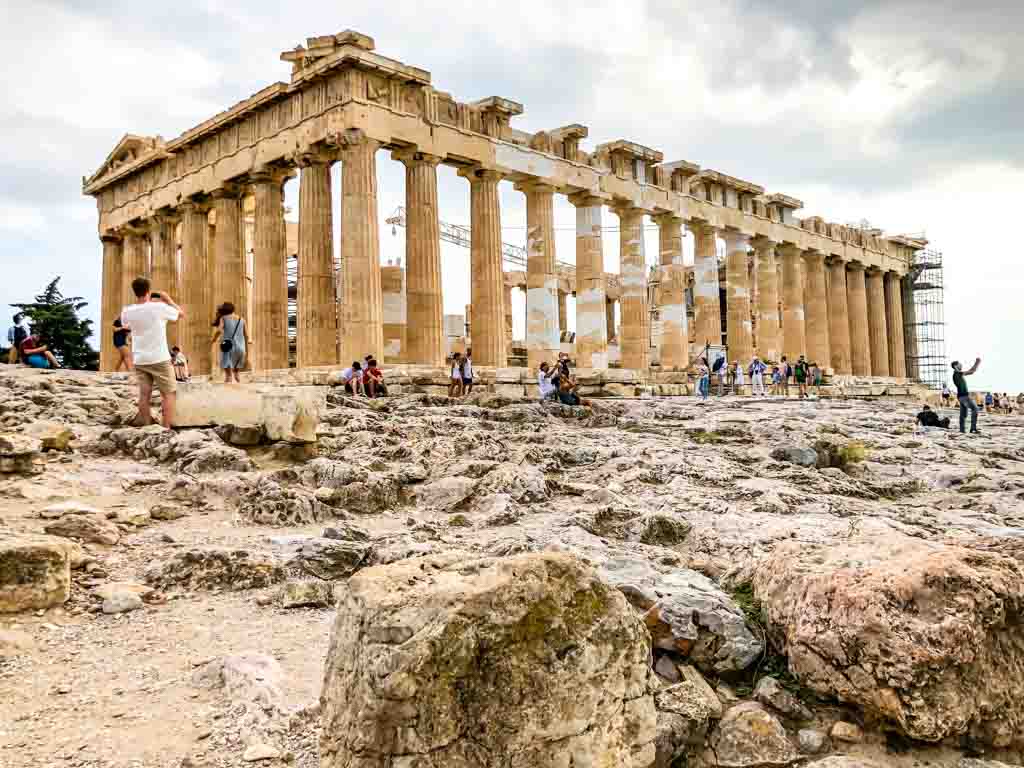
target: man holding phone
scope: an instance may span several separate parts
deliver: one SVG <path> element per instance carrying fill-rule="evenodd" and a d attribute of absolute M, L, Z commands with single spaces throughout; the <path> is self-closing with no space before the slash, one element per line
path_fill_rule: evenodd
<path fill-rule="evenodd" d="M 150 401 L 154 385 L 161 394 L 161 411 L 163 427 L 170 429 L 173 420 L 176 394 L 176 383 L 167 341 L 166 324 L 183 317 L 184 313 L 167 293 L 151 293 L 149 279 L 139 276 L 132 283 L 132 289 L 137 299 L 136 303 L 123 308 L 121 315 L 122 325 L 131 329 L 133 338 L 134 365 L 139 387 L 138 414 L 133 424 L 137 426 L 145 426 L 153 423 Z"/>

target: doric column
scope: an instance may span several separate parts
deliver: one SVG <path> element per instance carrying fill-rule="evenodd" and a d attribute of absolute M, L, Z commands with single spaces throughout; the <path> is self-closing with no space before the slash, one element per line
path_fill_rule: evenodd
<path fill-rule="evenodd" d="M 138 277 L 148 277 L 150 274 L 148 254 L 148 242 L 146 229 L 131 227 L 124 227 L 123 231 L 122 260 L 122 304 L 134 303 L 136 299 L 131 286 L 134 279 Z"/>
<path fill-rule="evenodd" d="M 246 269 L 242 238 L 241 191 L 238 187 L 231 185 L 212 191 L 215 220 L 214 244 L 211 262 L 211 302 L 213 309 L 226 302 L 232 303 L 240 316 L 244 316 L 245 279 Z"/>
<path fill-rule="evenodd" d="M 868 314 L 864 264 L 857 262 L 850 262 L 846 277 L 848 313 L 849 317 L 852 373 L 857 376 L 871 376 L 871 341 L 868 322 Z"/>
<path fill-rule="evenodd" d="M 576 340 L 575 345 L 577 365 L 582 368 L 603 369 L 608 368 L 608 341 L 613 332 L 608 317 L 603 259 L 602 232 L 602 201 L 598 198 L 584 194 L 570 196 L 570 201 L 576 208 Z"/>
<path fill-rule="evenodd" d="M 568 331 L 567 312 L 567 302 L 568 292 L 557 291 L 558 310 L 559 326 L 558 324 L 559 335 Z"/>
<path fill-rule="evenodd" d="M 176 229 L 179 218 L 170 214 L 162 213 L 156 215 L 149 220 L 149 236 L 151 252 L 151 281 L 153 290 L 164 291 L 170 294 L 175 301 L 180 301 L 179 284 L 177 264 L 177 250 Z M 169 346 L 178 345 L 178 323 L 170 323 L 167 327 L 167 337 Z"/>
<path fill-rule="evenodd" d="M 605 311 L 606 315 L 606 325 L 608 330 L 609 340 L 615 339 L 618 344 L 618 336 L 615 324 L 615 301 L 610 299 L 606 301 Z"/>
<path fill-rule="evenodd" d="M 706 344 L 717 345 L 721 344 L 722 329 L 721 324 L 719 282 L 719 273 L 716 238 L 718 229 L 704 222 L 694 221 L 689 226 L 695 237 L 694 294 L 696 341 L 697 346 L 703 348 Z"/>
<path fill-rule="evenodd" d="M 800 355 L 805 354 L 805 323 L 800 249 L 792 244 L 784 244 L 781 249 L 782 253 L 783 279 L 782 294 L 783 308 L 782 330 L 783 340 L 783 351 L 792 364 Z"/>
<path fill-rule="evenodd" d="M 496 171 L 475 167 L 462 169 L 459 173 L 470 182 L 471 214 L 471 284 L 472 320 L 471 331 L 473 358 L 477 365 L 484 366 L 503 367 L 507 365 L 507 349 L 504 328 L 504 301 L 500 204 L 498 190 L 501 174 Z"/>
<path fill-rule="evenodd" d="M 623 368 L 641 370 L 649 368 L 649 339 L 645 333 L 647 309 L 647 284 L 643 242 L 643 210 L 626 205 L 615 206 L 614 211 L 620 220 L 620 302 L 622 314 L 620 340 L 620 361 Z"/>
<path fill-rule="evenodd" d="M 507 282 L 504 282 L 504 302 L 503 306 L 504 312 L 504 326 L 507 349 L 511 350 L 513 341 L 513 332 L 512 293 L 514 286 Z"/>
<path fill-rule="evenodd" d="M 890 375 L 889 362 L 888 333 L 886 319 L 886 311 L 883 273 L 875 268 L 867 273 L 866 283 L 868 310 L 868 317 L 871 346 L 871 369 L 874 376 L 888 377 Z"/>
<path fill-rule="evenodd" d="M 852 374 L 850 327 L 847 298 L 846 264 L 841 260 L 835 257 L 829 264 L 829 323 L 830 363 L 836 374 L 847 375 Z"/>
<path fill-rule="evenodd" d="M 919 381 L 920 377 L 917 331 L 916 310 L 914 299 L 914 287 L 913 278 L 908 274 L 899 281 L 902 300 L 902 307 L 905 357 L 906 361 L 906 371 L 908 378 Z"/>
<path fill-rule="evenodd" d="M 727 320 L 727 342 L 730 361 L 738 361 L 745 367 L 751 361 L 753 352 L 750 291 L 747 267 L 749 240 L 748 235 L 735 230 L 726 230 L 725 235 L 726 244 Z"/>
<path fill-rule="evenodd" d="M 442 158 L 412 150 L 394 151 L 392 157 L 404 163 L 406 172 L 406 214 L 407 220 L 406 245 L 407 338 L 409 347 L 405 359 L 411 363 L 438 366 L 444 365 L 445 350 L 443 322 L 443 300 L 437 188 L 437 167 Z"/>
<path fill-rule="evenodd" d="M 114 320 L 119 317 L 123 305 L 122 250 L 122 238 L 113 234 L 106 234 L 100 237 L 103 248 L 100 327 L 97 331 L 100 337 L 100 371 L 112 371 L 116 363 L 116 353 L 113 346 L 112 327 Z"/>
<path fill-rule="evenodd" d="M 757 350 L 762 359 L 770 361 L 778 361 L 781 357 L 778 280 L 775 253 L 775 243 L 765 238 L 757 238 L 754 242 L 757 254 L 757 273 L 756 273 L 758 301 Z"/>
<path fill-rule="evenodd" d="M 287 239 L 284 212 L 283 184 L 293 175 L 291 171 L 283 172 L 275 169 L 258 172 L 252 175 L 255 202 L 253 244 L 253 293 L 251 331 L 254 347 L 249 352 L 254 370 L 264 370 L 288 368 L 288 341 Z"/>
<path fill-rule="evenodd" d="M 210 370 L 211 358 L 210 338 L 212 334 L 211 324 L 212 318 L 209 313 L 210 278 L 207 255 L 208 239 L 208 205 L 204 203 L 188 202 L 178 207 L 182 217 L 181 273 L 181 298 L 177 299 L 186 313 L 184 321 L 179 323 L 179 345 L 190 362 L 190 371 L 205 372 Z"/>
<path fill-rule="evenodd" d="M 664 213 L 653 217 L 659 228 L 660 315 L 662 320 L 662 331 L 660 349 L 660 365 L 663 370 L 684 370 L 689 363 L 689 334 L 687 323 L 685 292 L 685 269 L 683 265 L 682 242 L 682 218 L 670 213 Z"/>
<path fill-rule="evenodd" d="M 885 276 L 884 287 L 886 311 L 886 323 L 889 336 L 889 367 L 891 376 L 902 378 L 907 376 L 902 309 L 902 300 L 900 284 L 900 276 L 894 272 L 886 272 Z"/>
<path fill-rule="evenodd" d="M 807 287 L 805 325 L 807 355 L 810 362 L 816 363 L 823 368 L 831 366 L 829 323 L 829 315 L 827 301 L 824 254 L 818 251 L 804 251 L 804 260 Z"/>
<path fill-rule="evenodd" d="M 555 360 L 560 349 L 559 336 L 559 302 L 557 280 L 555 272 L 555 245 L 553 221 L 553 187 L 535 182 L 526 182 L 515 185 L 517 189 L 526 195 L 527 222 L 527 285 L 526 308 L 526 341 L 528 366 L 532 369 L 537 368 L 542 362 Z"/>
<path fill-rule="evenodd" d="M 299 233 L 297 273 L 297 327 L 296 350 L 297 368 L 338 363 L 337 342 L 337 307 L 333 250 L 331 171 L 331 158 L 327 153 L 309 152 L 298 157 L 300 168 L 299 210 Z M 359 353 L 360 358 L 371 350 Z M 350 236 L 347 232 L 343 240 Z"/>

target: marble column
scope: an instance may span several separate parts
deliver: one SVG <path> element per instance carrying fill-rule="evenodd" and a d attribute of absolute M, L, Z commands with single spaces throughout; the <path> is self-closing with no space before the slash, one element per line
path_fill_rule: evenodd
<path fill-rule="evenodd" d="M 502 177 L 497 171 L 471 166 L 458 172 L 470 182 L 471 224 L 471 285 L 472 319 L 471 332 L 473 361 L 479 366 L 505 367 L 507 363 L 507 348 L 504 327 L 504 280 L 502 260 L 501 218 L 498 184 Z"/>
<path fill-rule="evenodd" d="M 211 349 L 210 340 L 212 333 L 208 302 L 210 278 L 208 264 L 208 207 L 205 203 L 189 202 L 178 207 L 182 220 L 181 271 L 181 296 L 178 300 L 186 314 L 183 322 L 179 322 L 179 345 L 189 361 L 190 371 L 201 373 L 211 370 Z"/>
<path fill-rule="evenodd" d="M 559 325 L 558 329 L 560 339 L 562 334 L 568 332 L 567 311 L 567 303 L 568 293 L 561 291 L 557 292 L 558 307 Z"/>
<path fill-rule="evenodd" d="M 149 220 L 149 234 L 151 257 L 151 282 L 153 290 L 167 293 L 176 301 L 180 300 L 177 260 L 177 248 L 176 229 L 179 218 L 162 212 Z M 178 323 L 169 323 L 167 327 L 167 338 L 170 348 L 178 344 Z"/>
<path fill-rule="evenodd" d="M 683 219 L 668 213 L 653 217 L 659 228 L 659 267 L 661 288 L 660 311 L 662 330 L 660 350 L 660 365 L 662 370 L 685 370 L 689 362 L 689 333 L 686 310 L 685 289 L 685 269 L 683 265 L 682 234 Z"/>
<path fill-rule="evenodd" d="M 241 190 L 234 186 L 217 189 L 212 193 L 214 214 L 216 223 L 211 264 L 211 302 L 214 309 L 229 301 L 241 317 L 244 313 L 245 283 L 245 256 L 243 250 L 241 205 L 242 201 Z"/>
<path fill-rule="evenodd" d="M 902 300 L 900 284 L 900 276 L 893 271 L 885 273 L 884 289 L 886 310 L 886 323 L 889 336 L 889 363 L 890 375 L 899 378 L 906 378 L 907 374 L 902 311 Z"/>
<path fill-rule="evenodd" d="M 335 268 L 333 254 L 331 156 L 320 153 L 307 153 L 300 156 L 299 221 L 297 279 L 297 325 L 296 354 L 297 368 L 338 364 L 337 339 L 337 306 Z M 357 353 L 360 359 L 369 351 Z"/>
<path fill-rule="evenodd" d="M 526 331 L 527 365 L 532 369 L 537 369 L 542 362 L 556 360 L 560 347 L 559 301 L 557 279 L 555 272 L 555 245 L 553 219 L 553 188 L 533 181 L 515 185 L 526 197 L 527 225 L 527 268 Z"/>
<path fill-rule="evenodd" d="M 747 265 L 748 258 L 749 236 L 736 230 L 726 230 L 725 235 L 726 244 L 727 322 L 727 341 L 729 362 L 739 361 L 745 368 L 752 360 L 753 350 L 750 293 Z"/>
<path fill-rule="evenodd" d="M 783 351 L 792 365 L 800 355 L 805 355 L 805 322 L 800 249 L 792 244 L 784 244 L 781 249 L 782 253 L 783 279 L 782 291 L 783 295 L 783 318 L 782 323 Z"/>
<path fill-rule="evenodd" d="M 608 318 L 608 307 L 603 263 L 602 226 L 602 201 L 598 198 L 584 194 L 570 196 L 570 201 L 576 208 L 576 363 L 581 368 L 604 369 L 608 368 L 608 341 L 613 332 L 611 322 Z"/>
<path fill-rule="evenodd" d="M 804 259 L 807 293 L 805 297 L 806 315 L 805 314 L 806 352 L 809 362 L 816 363 L 823 369 L 831 365 L 829 314 L 828 310 L 824 254 L 818 251 L 804 251 Z"/>
<path fill-rule="evenodd" d="M 255 201 L 253 243 L 253 290 L 251 334 L 254 344 L 249 353 L 254 370 L 285 369 L 289 367 L 288 333 L 287 241 L 284 207 L 283 185 L 292 173 L 266 170 L 252 175 Z"/>
<path fill-rule="evenodd" d="M 886 319 L 886 311 L 883 273 L 876 269 L 872 269 L 867 274 L 866 283 L 868 310 L 868 319 L 871 348 L 871 369 L 874 376 L 886 377 L 890 376 L 889 361 L 888 334 Z"/>
<path fill-rule="evenodd" d="M 504 325 L 507 349 L 511 351 L 513 344 L 513 311 L 512 313 L 513 302 L 512 293 L 514 286 L 507 282 L 504 282 L 504 306 L 503 304 L 505 324 Z"/>
<path fill-rule="evenodd" d="M 916 309 L 914 301 L 914 288 L 913 279 L 910 275 L 906 275 L 899 281 L 902 300 L 902 308 L 906 370 L 907 377 L 914 380 L 919 380 L 920 376 L 917 332 Z"/>
<path fill-rule="evenodd" d="M 758 316 L 757 351 L 762 360 L 777 362 L 781 356 L 779 309 L 778 275 L 775 254 L 775 243 L 764 238 L 757 238 L 754 243 L 757 255 L 757 267 L 756 278 L 758 286 Z"/>
<path fill-rule="evenodd" d="M 856 376 L 870 376 L 872 371 L 871 360 L 871 341 L 869 329 L 867 301 L 864 265 L 857 262 L 851 262 L 846 275 L 848 312 L 849 316 L 852 373 Z"/>
<path fill-rule="evenodd" d="M 720 345 L 722 341 L 719 277 L 716 237 L 719 232 L 716 228 L 704 222 L 692 222 L 689 227 L 695 236 L 694 295 L 696 337 L 696 345 L 702 349 L 706 344 Z"/>
<path fill-rule="evenodd" d="M 376 169 L 375 155 L 380 143 L 350 130 L 341 152 L 342 169 L 341 240 L 342 281 L 343 285 L 341 336 L 344 361 L 362 359 L 366 354 L 383 355 L 383 298 L 381 281 Z"/>
<path fill-rule="evenodd" d="M 609 340 L 614 339 L 618 345 L 618 336 L 615 324 L 615 300 L 607 300 L 605 309 L 606 317 L 606 325 L 608 330 Z"/>
<path fill-rule="evenodd" d="M 395 151 L 392 156 L 404 164 L 406 173 L 406 269 L 408 362 L 439 367 L 444 365 L 445 345 L 443 322 L 443 300 L 437 183 L 437 167 L 441 161 L 440 157 L 410 150 Z"/>
<path fill-rule="evenodd" d="M 852 372 L 850 326 L 848 309 L 846 267 L 845 262 L 834 257 L 828 266 L 829 274 L 829 324 L 830 364 L 836 374 L 849 376 Z"/>
<path fill-rule="evenodd" d="M 100 326 L 97 331 L 100 337 L 100 371 L 112 371 L 117 361 L 117 354 L 113 346 L 113 323 L 120 315 L 123 304 L 122 275 L 122 238 L 112 234 L 107 234 L 100 237 L 103 249 L 102 274 L 101 312 Z"/>
<path fill-rule="evenodd" d="M 136 298 L 132 288 L 132 281 L 138 277 L 149 277 L 148 240 L 144 228 L 126 227 L 123 231 L 122 260 L 122 304 L 134 303 Z"/>
<path fill-rule="evenodd" d="M 647 284 L 643 242 L 643 210 L 626 205 L 616 207 L 614 211 L 620 220 L 620 302 L 622 314 L 620 340 L 620 359 L 622 368 L 638 370 L 649 368 L 649 340 L 645 333 L 647 309 Z"/>

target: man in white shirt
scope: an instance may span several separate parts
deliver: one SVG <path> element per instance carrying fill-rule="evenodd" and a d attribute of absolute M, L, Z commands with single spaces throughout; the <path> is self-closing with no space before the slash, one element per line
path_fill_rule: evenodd
<path fill-rule="evenodd" d="M 344 386 L 346 394 L 355 396 L 363 393 L 363 375 L 361 363 L 355 360 L 351 366 L 343 370 L 341 376 Z"/>
<path fill-rule="evenodd" d="M 547 362 L 543 362 L 540 366 L 538 376 L 538 383 L 540 394 L 540 398 L 542 401 L 554 398 L 556 393 L 555 387 L 552 378 L 557 372 L 558 368 L 551 370 Z"/>
<path fill-rule="evenodd" d="M 171 428 L 175 409 L 176 385 L 166 333 L 166 322 L 176 321 L 185 314 L 167 293 L 151 293 L 150 280 L 140 276 L 131 283 L 137 302 L 122 309 L 121 318 L 122 325 L 132 330 L 134 363 L 139 389 L 138 415 L 133 423 L 137 426 L 145 426 L 153 423 L 150 403 L 153 387 L 157 388 L 161 395 L 162 424 L 166 428 Z"/>

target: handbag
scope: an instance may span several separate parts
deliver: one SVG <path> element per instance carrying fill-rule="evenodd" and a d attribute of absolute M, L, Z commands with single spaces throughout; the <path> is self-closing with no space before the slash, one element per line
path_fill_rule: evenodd
<path fill-rule="evenodd" d="M 240 318 L 236 323 L 236 325 L 232 333 L 230 338 L 223 339 L 220 345 L 221 351 L 225 353 L 232 351 L 234 345 L 233 340 L 238 330 L 238 328 L 242 321 Z"/>

